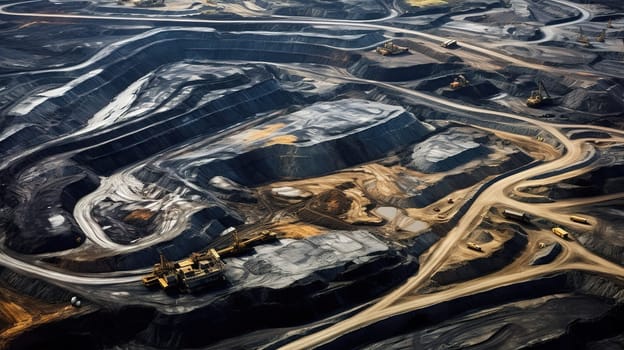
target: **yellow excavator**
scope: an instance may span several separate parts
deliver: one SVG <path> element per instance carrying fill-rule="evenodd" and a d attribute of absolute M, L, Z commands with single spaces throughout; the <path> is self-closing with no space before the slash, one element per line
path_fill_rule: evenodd
<path fill-rule="evenodd" d="M 454 90 L 464 87 L 468 85 L 469 85 L 469 81 L 462 75 L 458 75 L 450 84 L 450 88 Z"/>
<path fill-rule="evenodd" d="M 526 103 L 528 107 L 537 108 L 548 102 L 551 98 L 544 85 L 542 81 L 538 81 L 538 90 L 533 90 L 530 96 L 527 100 Z"/>
<path fill-rule="evenodd" d="M 217 251 L 220 257 L 226 257 L 236 255 L 244 252 L 248 250 L 255 245 L 266 242 L 273 241 L 277 239 L 277 235 L 274 231 L 264 230 L 249 238 L 240 239 L 237 231 L 232 232 L 233 239 L 233 243 L 229 246 L 221 249 Z"/>

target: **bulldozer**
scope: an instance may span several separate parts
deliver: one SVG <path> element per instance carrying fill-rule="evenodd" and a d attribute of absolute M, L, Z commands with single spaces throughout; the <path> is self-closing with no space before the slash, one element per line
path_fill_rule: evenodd
<path fill-rule="evenodd" d="M 454 90 L 464 87 L 468 85 L 469 85 L 469 81 L 462 75 L 458 75 L 450 84 L 450 88 Z"/>
<path fill-rule="evenodd" d="M 596 41 L 599 42 L 605 42 L 606 36 L 606 29 L 603 29 L 599 35 L 599 36 L 596 37 Z"/>
<path fill-rule="evenodd" d="M 537 108 L 550 101 L 551 98 L 544 85 L 542 81 L 538 81 L 538 90 L 533 90 L 530 96 L 527 100 L 526 103 L 528 107 Z"/>
<path fill-rule="evenodd" d="M 375 51 L 379 54 L 383 56 L 390 55 L 396 55 L 408 51 L 408 48 L 406 47 L 399 46 L 395 44 L 391 41 L 387 42 L 383 44 L 385 45 L 377 47 Z"/>

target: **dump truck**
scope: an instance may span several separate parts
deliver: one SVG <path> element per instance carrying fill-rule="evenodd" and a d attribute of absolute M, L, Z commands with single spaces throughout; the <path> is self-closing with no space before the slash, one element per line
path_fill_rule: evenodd
<path fill-rule="evenodd" d="M 571 217 L 570 215 L 570 220 L 577 223 L 585 224 L 589 225 L 590 224 L 588 220 L 588 219 L 585 218 L 580 216 L 572 215 Z"/>
<path fill-rule="evenodd" d="M 528 222 L 531 220 L 530 219 L 526 213 L 522 212 L 520 212 L 508 209 L 503 210 L 503 216 L 504 216 L 509 219 L 512 219 L 518 221 Z"/>
<path fill-rule="evenodd" d="M 565 230 L 559 227 L 554 227 L 553 229 L 552 227 L 552 232 L 558 236 L 564 239 L 568 239 L 569 237 L 569 233 Z"/>
<path fill-rule="evenodd" d="M 477 244 L 473 242 L 468 242 L 467 245 L 468 248 L 479 252 L 483 252 L 483 250 L 480 245 Z"/>
<path fill-rule="evenodd" d="M 391 55 L 395 55 L 406 52 L 410 50 L 406 47 L 399 46 L 390 41 L 385 43 L 383 44 L 385 45 L 377 47 L 375 51 L 379 54 L 383 56 Z"/>
<path fill-rule="evenodd" d="M 468 85 L 469 85 L 469 81 L 466 79 L 464 75 L 458 75 L 450 84 L 450 88 L 454 90 L 464 87 Z"/>
<path fill-rule="evenodd" d="M 542 81 L 538 81 L 538 90 L 533 90 L 529 98 L 527 99 L 526 104 L 528 107 L 537 108 L 550 101 L 551 98 Z"/>
<path fill-rule="evenodd" d="M 440 45 L 444 48 L 452 48 L 458 46 L 458 45 L 457 41 L 453 39 L 450 39 L 445 41 Z"/>

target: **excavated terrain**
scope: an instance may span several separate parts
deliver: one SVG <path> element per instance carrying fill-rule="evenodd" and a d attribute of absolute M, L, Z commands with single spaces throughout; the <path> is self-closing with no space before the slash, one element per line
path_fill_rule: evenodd
<path fill-rule="evenodd" d="M 624 7 L 619 1 L 448 0 L 232 1 L 189 2 L 173 0 L 151 7 L 124 0 L 10 2 L 0 2 L 0 349 L 249 349 L 576 348 L 609 349 L 622 346 L 624 329 L 624 246 L 622 198 L 624 123 Z M 219 281 L 194 290 L 147 288 L 140 282 L 161 260 L 176 262 L 212 249 L 222 252 L 224 266 Z M 390 41 L 408 51 L 384 56 L 375 49 Z M 242 242 L 272 231 L 276 238 L 240 248 Z M 544 98 L 541 104 L 529 108 L 526 99 L 534 93 Z"/>

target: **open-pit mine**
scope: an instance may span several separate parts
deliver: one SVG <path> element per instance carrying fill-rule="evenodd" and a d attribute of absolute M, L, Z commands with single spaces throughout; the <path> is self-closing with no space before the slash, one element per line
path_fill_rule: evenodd
<path fill-rule="evenodd" d="M 127 0 L 0 0 L 0 349 L 561 349 L 624 349 L 624 2 L 617 0 Z"/>

